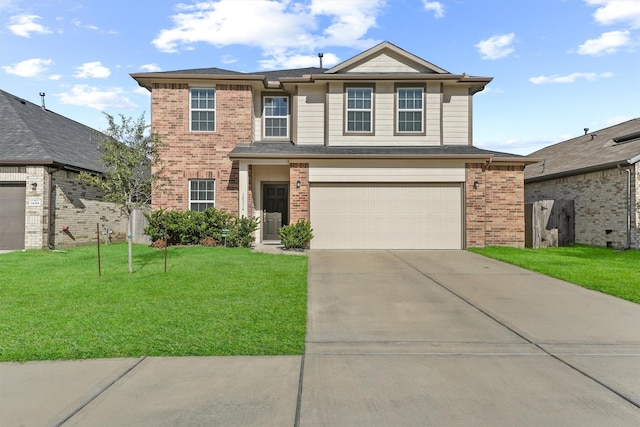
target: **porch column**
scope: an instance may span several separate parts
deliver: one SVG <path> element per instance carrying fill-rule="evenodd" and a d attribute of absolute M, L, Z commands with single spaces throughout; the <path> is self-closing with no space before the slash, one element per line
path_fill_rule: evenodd
<path fill-rule="evenodd" d="M 249 165 L 247 161 L 242 161 L 242 159 L 239 163 L 239 189 L 238 193 L 239 197 L 238 205 L 239 209 L 238 209 L 240 217 L 248 217 L 248 206 L 249 184 Z"/>

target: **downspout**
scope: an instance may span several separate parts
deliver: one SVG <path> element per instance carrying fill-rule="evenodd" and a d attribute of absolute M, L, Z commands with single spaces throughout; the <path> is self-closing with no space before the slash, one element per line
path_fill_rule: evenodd
<path fill-rule="evenodd" d="M 48 217 L 48 246 L 50 250 L 55 249 L 54 234 L 55 226 L 54 228 L 55 210 L 55 206 L 53 206 L 54 201 L 55 197 L 55 190 L 53 184 L 53 173 L 60 169 L 48 169 L 47 172 L 49 176 L 49 195 L 48 210 L 49 208 Z"/>
<path fill-rule="evenodd" d="M 625 249 L 627 250 L 631 248 L 631 172 L 630 168 L 623 168 L 623 164 L 617 164 L 618 169 L 626 171 L 627 175 L 626 190 L 627 188 L 626 200 L 627 214 L 626 229 L 627 241 Z"/>

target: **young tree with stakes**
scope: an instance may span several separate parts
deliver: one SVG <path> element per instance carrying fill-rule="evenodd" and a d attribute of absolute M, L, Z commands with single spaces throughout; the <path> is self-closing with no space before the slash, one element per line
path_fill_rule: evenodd
<path fill-rule="evenodd" d="M 134 210 L 143 208 L 151 203 L 151 187 L 161 185 L 163 170 L 160 157 L 160 150 L 162 143 L 157 135 L 146 131 L 150 128 L 144 120 L 144 112 L 137 120 L 120 114 L 120 122 L 107 113 L 103 113 L 108 121 L 108 127 L 99 138 L 100 161 L 105 167 L 105 172 L 99 176 L 82 172 L 79 179 L 100 188 L 104 193 L 105 200 L 119 204 L 123 213 L 127 219 L 128 271 L 131 275 L 133 269 L 132 254 L 132 214 Z"/>

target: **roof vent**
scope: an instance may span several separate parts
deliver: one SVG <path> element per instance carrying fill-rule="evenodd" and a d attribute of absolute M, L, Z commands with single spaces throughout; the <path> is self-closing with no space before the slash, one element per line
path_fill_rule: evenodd
<path fill-rule="evenodd" d="M 41 98 L 41 108 L 44 110 L 46 110 L 45 103 L 45 92 L 40 92 L 39 94 Z"/>
<path fill-rule="evenodd" d="M 323 68 L 323 55 L 324 57 L 323 53 L 318 53 L 319 63 L 319 67 L 322 68 Z"/>
<path fill-rule="evenodd" d="M 588 126 L 587 128 L 584 128 L 584 135 L 587 135 L 589 130 Z"/>
<path fill-rule="evenodd" d="M 618 137 L 612 139 L 616 143 L 625 143 L 640 138 L 640 131 L 639 131 L 637 132 L 636 132 L 625 135 Z"/>

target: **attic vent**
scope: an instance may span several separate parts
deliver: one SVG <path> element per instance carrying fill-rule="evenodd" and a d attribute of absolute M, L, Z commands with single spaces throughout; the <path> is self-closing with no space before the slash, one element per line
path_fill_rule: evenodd
<path fill-rule="evenodd" d="M 624 143 L 640 138 L 640 131 L 618 137 L 617 138 L 613 138 L 614 143 Z"/>

